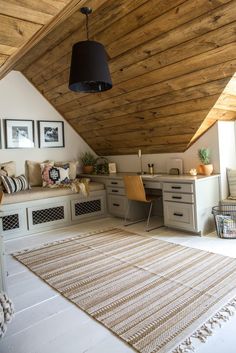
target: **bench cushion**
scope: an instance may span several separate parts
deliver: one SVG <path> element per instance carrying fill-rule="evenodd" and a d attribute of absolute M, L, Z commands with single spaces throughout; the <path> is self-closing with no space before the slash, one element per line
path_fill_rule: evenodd
<path fill-rule="evenodd" d="M 29 190 L 21 191 L 17 193 L 9 194 L 4 193 L 4 195 L 2 203 L 4 205 L 8 204 L 12 204 L 30 201 L 51 198 L 49 197 L 54 197 L 70 195 L 76 194 L 69 188 L 57 188 L 37 187 L 33 187 Z M 105 189 L 104 188 L 104 184 L 95 182 L 90 182 L 89 185 L 89 192 L 97 191 Z"/>
<path fill-rule="evenodd" d="M 228 206 L 232 205 L 236 206 L 236 200 L 232 199 L 225 199 L 220 201 L 220 205 L 226 205 Z"/>

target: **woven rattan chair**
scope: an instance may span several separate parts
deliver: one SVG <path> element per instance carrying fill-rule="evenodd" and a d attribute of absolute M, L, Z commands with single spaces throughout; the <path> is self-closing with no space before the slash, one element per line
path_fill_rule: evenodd
<path fill-rule="evenodd" d="M 148 231 L 162 227 L 164 225 L 154 227 L 149 229 L 149 225 L 154 202 L 157 200 L 162 198 L 162 196 L 160 195 L 147 195 L 145 191 L 144 185 L 141 176 L 137 175 L 129 176 L 131 175 L 128 175 L 124 176 L 124 182 L 126 195 L 128 199 L 128 204 L 125 216 L 125 223 L 124 225 L 126 226 L 140 222 L 144 220 L 146 218 L 133 221 L 127 223 L 127 219 L 130 211 L 131 202 L 133 201 L 137 201 L 142 202 L 148 204 L 150 204 L 149 209 L 148 215 L 146 223 L 146 229 L 144 230 Z"/>

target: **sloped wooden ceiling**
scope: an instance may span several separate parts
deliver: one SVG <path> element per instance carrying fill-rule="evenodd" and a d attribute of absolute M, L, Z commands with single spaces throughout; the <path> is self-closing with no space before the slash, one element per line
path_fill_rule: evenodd
<path fill-rule="evenodd" d="M 53 0 L 0 0 L 0 65 L 2 73 L 8 72 L 8 67 L 11 68 L 12 66 L 20 56 L 18 54 L 23 48 L 28 46 L 31 41 L 38 37 L 39 33 L 42 33 L 47 26 L 71 0 L 59 0 L 61 1 Z"/>
<path fill-rule="evenodd" d="M 104 43 L 109 56 L 109 64 L 114 87 L 109 91 L 97 94 L 83 94 L 70 92 L 68 88 L 69 69 L 72 45 L 76 42 L 85 39 L 84 17 L 77 11 L 67 20 L 61 24 L 19 61 L 15 68 L 21 71 L 65 118 L 99 155 L 126 154 L 136 153 L 138 148 L 142 148 L 143 153 L 170 152 L 179 152 L 184 151 L 197 133 L 202 133 L 210 126 L 202 124 L 236 70 L 236 0 L 129 0 L 92 0 L 90 1 L 81 1 L 81 5 L 92 7 L 94 12 L 90 17 L 90 38 Z M 211 122 L 221 118 L 221 112 L 211 115 Z M 232 114 L 232 120 L 236 115 Z"/>
<path fill-rule="evenodd" d="M 216 122 L 216 120 L 221 120 L 225 121 L 230 120 L 236 120 L 236 72 L 228 83 L 218 99 L 215 104 L 206 117 L 198 129 L 191 141 L 190 145 L 200 136 Z"/>

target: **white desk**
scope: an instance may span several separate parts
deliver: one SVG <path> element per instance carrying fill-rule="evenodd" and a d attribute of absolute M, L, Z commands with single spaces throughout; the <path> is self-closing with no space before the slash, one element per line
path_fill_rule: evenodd
<path fill-rule="evenodd" d="M 159 174 L 153 177 L 146 175 L 142 175 L 144 183 L 146 189 L 151 189 L 155 192 L 162 190 L 163 198 L 164 224 L 169 227 L 186 230 L 198 234 L 206 234 L 214 229 L 214 224 L 211 212 L 212 207 L 218 204 L 220 197 L 220 188 L 219 175 L 206 176 L 172 175 Z M 124 175 L 133 175 L 136 173 L 119 173 L 108 175 L 88 175 L 92 180 L 102 182 L 106 185 L 108 209 L 109 213 L 118 217 L 124 217 L 127 204 L 127 200 L 124 187 L 123 180 Z M 141 211 L 137 204 L 133 209 L 134 214 L 130 217 L 137 216 Z"/>

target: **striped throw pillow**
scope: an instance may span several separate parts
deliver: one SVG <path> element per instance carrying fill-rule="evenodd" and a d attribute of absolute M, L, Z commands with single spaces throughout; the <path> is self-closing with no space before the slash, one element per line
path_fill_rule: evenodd
<path fill-rule="evenodd" d="M 21 191 L 22 190 L 26 190 L 30 188 L 29 184 L 25 176 L 23 175 L 17 177 L 13 177 L 3 176 L 2 174 L 1 178 L 5 191 L 9 194 Z"/>

